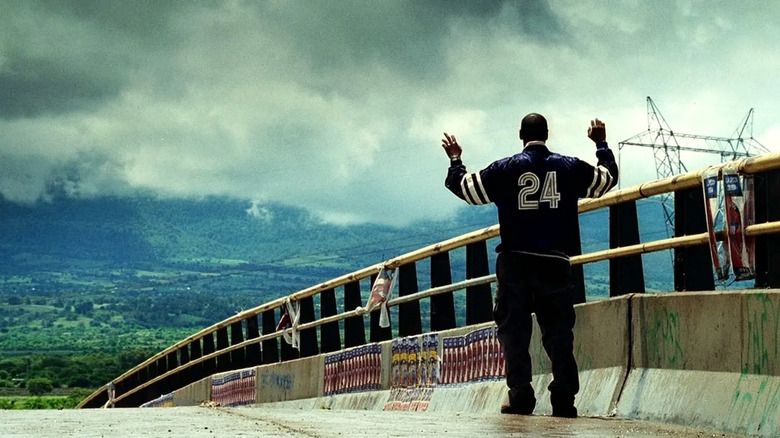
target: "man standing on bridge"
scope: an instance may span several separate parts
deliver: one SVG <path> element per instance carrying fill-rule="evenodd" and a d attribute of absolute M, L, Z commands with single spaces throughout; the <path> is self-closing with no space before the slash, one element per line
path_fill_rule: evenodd
<path fill-rule="evenodd" d="M 575 320 L 572 291 L 571 266 L 567 251 L 579 234 L 578 199 L 585 197 L 600 197 L 617 184 L 618 170 L 613 154 L 606 141 L 605 125 L 598 119 L 591 121 L 588 136 L 596 145 L 597 167 L 576 158 L 553 153 L 547 148 L 548 128 L 546 119 L 541 114 L 531 113 L 523 118 L 519 134 L 524 146 L 522 152 L 494 162 L 477 173 L 469 173 L 461 160 L 462 149 L 454 135 L 444 134 L 442 145 L 451 162 L 445 184 L 455 195 L 472 205 L 497 204 L 501 240 L 497 248 L 496 274 L 498 283 L 493 317 L 498 327 L 498 337 L 504 349 L 509 403 L 502 406 L 501 413 L 531 415 L 536 402 L 532 381 L 531 360 L 529 348 L 533 328 L 531 313 L 535 311 L 542 334 L 542 343 L 552 363 L 553 380 L 549 386 L 553 416 L 576 417 L 575 396 L 579 390 L 578 369 L 573 353 L 573 327 Z"/>

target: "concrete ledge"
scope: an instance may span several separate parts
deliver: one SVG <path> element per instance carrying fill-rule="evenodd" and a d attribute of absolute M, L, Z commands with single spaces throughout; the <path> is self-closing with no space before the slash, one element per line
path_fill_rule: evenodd
<path fill-rule="evenodd" d="M 371 391 L 359 393 L 345 394 L 307 399 L 261 404 L 262 408 L 285 409 L 298 409 L 302 410 L 313 409 L 354 410 L 363 410 L 382 411 L 390 393 L 389 389 L 380 391 Z"/>
<path fill-rule="evenodd" d="M 503 403 L 507 403 L 507 388 L 504 381 L 498 381 L 434 387 L 433 395 L 427 408 L 427 412 L 448 412 L 497 413 Z M 602 369 L 581 371 L 579 375 L 584 388 L 575 401 L 582 415 L 595 416 L 603 416 L 614 415 L 615 407 L 614 399 L 616 388 L 621 388 L 625 377 L 625 367 L 612 367 Z M 261 403 L 263 408 L 326 409 L 383 410 L 390 396 L 390 390 L 366 392 L 270 403 Z M 538 415 L 551 415 L 551 408 L 547 386 L 553 377 L 549 374 L 535 375 L 533 382 L 536 391 L 537 405 L 534 413 Z"/>
<path fill-rule="evenodd" d="M 210 376 L 193 383 L 173 392 L 173 398 L 174 406 L 198 406 L 203 402 L 207 402 L 211 400 L 211 393 L 212 377 Z"/>
<path fill-rule="evenodd" d="M 635 369 L 630 373 L 618 405 L 617 415 L 626 418 L 674 424 L 733 433 L 772 437 L 780 436 L 780 377 L 733 373 L 656 369 Z"/>

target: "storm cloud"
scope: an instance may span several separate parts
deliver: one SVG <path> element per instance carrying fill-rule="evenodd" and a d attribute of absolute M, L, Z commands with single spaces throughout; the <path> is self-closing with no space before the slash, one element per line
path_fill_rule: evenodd
<path fill-rule="evenodd" d="M 645 96 L 652 96 L 675 131 L 730 136 L 750 107 L 755 109 L 755 137 L 774 151 L 780 141 L 780 105 L 772 96 L 780 95 L 774 74 L 780 67 L 773 20 L 780 10 L 774 2 L 747 8 L 731 2 L 682 1 L 661 5 L 647 2 L 447 1 L 353 1 L 180 2 L 6 1 L 0 3 L 0 195 L 22 203 L 60 196 L 129 195 L 140 191 L 175 197 L 232 196 L 247 199 L 247 207 L 273 201 L 304 207 L 328 221 L 397 223 L 450 215 L 459 204 L 442 186 L 448 162 L 439 145 L 442 131 L 456 133 L 464 148 L 464 161 L 474 170 L 518 150 L 517 125 L 524 113 L 541 111 L 550 121 L 552 149 L 595 161 L 584 132 L 590 119 L 598 116 L 607 122 L 609 140 L 616 149 L 618 142 L 646 129 Z M 654 177 L 645 151 L 623 150 L 624 187 Z"/>

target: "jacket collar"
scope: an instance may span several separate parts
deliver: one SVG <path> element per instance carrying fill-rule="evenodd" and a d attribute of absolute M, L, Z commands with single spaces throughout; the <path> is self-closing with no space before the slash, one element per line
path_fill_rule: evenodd
<path fill-rule="evenodd" d="M 530 141 L 525 144 L 524 149 L 529 151 L 534 150 L 547 150 L 546 143 L 545 141 L 538 140 L 536 141 Z"/>

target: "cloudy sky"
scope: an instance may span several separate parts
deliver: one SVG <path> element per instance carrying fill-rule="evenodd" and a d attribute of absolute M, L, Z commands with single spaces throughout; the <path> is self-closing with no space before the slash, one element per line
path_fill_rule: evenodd
<path fill-rule="evenodd" d="M 259 203 L 277 201 L 310 209 L 327 221 L 401 223 L 417 219 L 446 217 L 461 205 L 442 185 L 448 162 L 439 145 L 442 131 L 456 134 L 464 148 L 464 161 L 473 171 L 518 150 L 517 126 L 527 112 L 542 112 L 550 120 L 550 148 L 594 162 L 593 146 L 584 134 L 592 116 L 604 119 L 612 146 L 647 129 L 646 97 L 650 95 L 675 132 L 731 137 L 750 108 L 755 108 L 753 136 L 771 151 L 780 151 L 780 59 L 779 2 L 687 1 L 391 1 L 369 0 L 300 1 L 64 1 L 0 0 L 0 193 L 7 199 L 29 203 L 56 191 L 84 197 L 106 194 L 125 196 L 141 192 L 173 197 L 234 196 Z M 624 188 L 655 177 L 651 150 L 634 147 L 620 151 Z M 686 164 L 719 159 L 703 154 Z"/>

